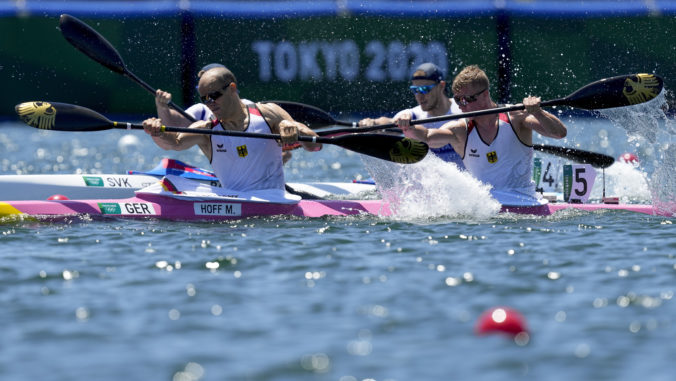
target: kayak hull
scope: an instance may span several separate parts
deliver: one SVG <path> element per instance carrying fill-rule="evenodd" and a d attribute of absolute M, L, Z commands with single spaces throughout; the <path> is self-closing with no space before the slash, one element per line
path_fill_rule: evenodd
<path fill-rule="evenodd" d="M 140 194 L 134 197 L 123 199 L 81 200 L 43 200 L 29 201 L 25 200 L 0 202 L 0 217 L 15 216 L 30 216 L 48 220 L 66 216 L 81 216 L 123 218 L 152 218 L 182 221 L 225 221 L 253 217 L 276 216 L 283 215 L 313 218 L 329 216 L 352 216 L 357 215 L 392 216 L 393 211 L 389 204 L 380 200 L 301 200 L 295 203 L 255 202 L 249 200 L 193 199 L 188 200 L 164 195 Z M 540 216 L 548 216 L 565 209 L 575 209 L 588 212 L 604 210 L 633 212 L 645 214 L 673 217 L 672 213 L 661 211 L 650 205 L 608 204 L 581 204 L 551 203 L 537 206 L 521 206 L 515 207 L 503 206 L 502 212 Z"/>
<path fill-rule="evenodd" d="M 548 216 L 560 211 L 571 209 L 579 210 L 589 212 L 594 212 L 603 210 L 616 211 L 625 211 L 651 215 L 655 215 L 672 217 L 673 213 L 666 211 L 659 210 L 652 205 L 642 204 L 602 204 L 556 203 L 546 203 L 548 204 L 533 206 L 502 206 L 501 211 L 503 213 L 526 214 L 540 216 Z"/>
<path fill-rule="evenodd" d="M 233 220 L 251 217 L 286 215 L 304 217 L 342 216 L 366 214 L 387 216 L 391 214 L 389 206 L 379 200 L 302 200 L 297 203 L 281 203 L 207 199 L 201 200 L 188 200 L 158 195 L 143 194 L 135 197 L 124 199 L 80 200 L 44 200 L 29 201 L 25 200 L 0 202 L 0 217 L 23 215 L 47 219 L 54 217 L 85 215 L 93 217 L 134 218 L 153 218 L 186 221 L 212 221 Z"/>

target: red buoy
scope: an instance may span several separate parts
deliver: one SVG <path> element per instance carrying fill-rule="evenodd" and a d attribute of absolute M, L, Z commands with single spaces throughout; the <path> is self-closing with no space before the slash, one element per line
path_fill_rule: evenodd
<path fill-rule="evenodd" d="M 475 330 L 477 334 L 503 333 L 513 337 L 523 333 L 528 333 L 524 317 L 516 310 L 506 307 L 496 307 L 485 311 L 479 318 Z"/>
<path fill-rule="evenodd" d="M 47 200 L 69 200 L 69 198 L 63 195 L 59 194 L 55 194 L 47 198 Z"/>
<path fill-rule="evenodd" d="M 624 163 L 636 165 L 640 164 L 639 163 L 639 161 L 638 156 L 632 153 L 624 153 L 618 157 L 618 161 Z"/>

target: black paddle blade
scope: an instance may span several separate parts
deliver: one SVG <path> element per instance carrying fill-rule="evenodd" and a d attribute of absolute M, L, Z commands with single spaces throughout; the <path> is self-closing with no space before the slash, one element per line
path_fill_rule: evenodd
<path fill-rule="evenodd" d="M 60 18 L 59 27 L 66 40 L 83 53 L 104 66 L 115 72 L 122 74 L 126 73 L 126 68 L 122 58 L 113 46 L 103 37 L 97 32 L 85 23 L 78 19 L 67 14 L 63 14 Z"/>
<path fill-rule="evenodd" d="M 392 137 L 396 139 L 390 139 L 393 144 L 389 152 L 389 155 L 392 161 L 402 164 L 409 164 L 419 162 L 427 155 L 429 148 L 426 143 L 408 138 L 404 138 L 391 135 L 383 135 Z"/>
<path fill-rule="evenodd" d="M 33 101 L 19 104 L 14 107 L 17 114 L 22 121 L 30 126 L 41 129 L 50 130 L 73 131 L 96 131 L 110 129 L 112 122 L 104 116 L 90 109 L 74 105 L 59 103 L 53 103 L 42 101 Z"/>
<path fill-rule="evenodd" d="M 576 162 L 586 164 L 590 164 L 594 167 L 601 168 L 606 168 L 610 166 L 615 162 L 614 158 L 608 155 L 582 150 L 563 147 L 540 144 L 536 144 L 532 146 L 536 150 L 561 157 Z"/>
<path fill-rule="evenodd" d="M 332 142 L 331 143 L 352 151 L 384 160 L 404 164 L 411 164 L 421 161 L 426 155 L 429 149 L 426 143 L 411 139 L 393 135 L 369 134 L 350 134 L 328 139 Z"/>
<path fill-rule="evenodd" d="M 338 123 L 326 112 L 316 107 L 300 103 L 288 101 L 267 101 L 264 103 L 275 103 L 285 110 L 295 120 L 304 124 L 313 129 L 335 125 Z"/>
<path fill-rule="evenodd" d="M 659 95 L 663 87 L 663 81 L 661 77 L 651 74 L 632 74 L 603 79 L 584 86 L 564 99 L 561 103 L 573 107 L 585 109 L 600 109 L 630 106 L 650 101 Z"/>

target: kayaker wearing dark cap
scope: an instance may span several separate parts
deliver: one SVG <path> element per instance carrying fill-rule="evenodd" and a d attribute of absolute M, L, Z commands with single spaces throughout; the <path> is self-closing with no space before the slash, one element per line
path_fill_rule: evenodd
<path fill-rule="evenodd" d="M 412 75 L 410 89 L 414 95 L 418 106 L 413 108 L 400 111 L 393 118 L 383 117 L 375 119 L 368 118 L 364 119 L 359 122 L 359 126 L 368 126 L 391 123 L 397 123 L 400 119 L 411 120 L 424 119 L 437 116 L 448 115 L 461 112 L 460 110 L 452 99 L 449 99 L 446 89 L 446 84 L 443 73 L 439 67 L 432 63 L 424 63 L 416 68 Z M 443 147 L 433 148 L 429 150 L 443 160 L 449 162 L 453 162 L 461 168 L 464 168 L 461 157 L 453 148 L 449 143 Z M 424 124 L 425 127 L 434 129 L 442 126 L 445 122 L 442 121 Z"/>

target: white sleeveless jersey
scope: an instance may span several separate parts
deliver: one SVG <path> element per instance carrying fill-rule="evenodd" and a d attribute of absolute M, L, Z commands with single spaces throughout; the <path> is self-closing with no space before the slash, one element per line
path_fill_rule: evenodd
<path fill-rule="evenodd" d="M 520 193 L 535 196 L 535 184 L 532 178 L 533 148 L 520 140 L 513 128 L 508 114 L 499 114 L 498 131 L 496 137 L 490 145 L 484 142 L 475 127 L 473 121 L 467 123 L 468 135 L 463 160 L 466 168 L 473 176 L 485 183 L 492 185 L 494 190 Z"/>
<path fill-rule="evenodd" d="M 211 165 L 216 175 L 224 188 L 242 191 L 268 189 L 284 189 L 285 185 L 282 158 L 282 148 L 277 144 L 277 140 L 216 135 L 211 135 L 212 156 Z M 245 131 L 249 133 L 271 133 L 271 129 L 255 104 L 247 105 L 249 117 L 249 124 Z M 219 123 L 213 130 L 224 130 Z"/>
<path fill-rule="evenodd" d="M 456 163 L 460 169 L 465 169 L 462 158 L 453 148 L 450 144 L 448 144 L 439 148 L 430 148 L 431 153 L 432 152 L 441 159 L 447 162 L 451 162 Z M 413 108 L 401 111 L 394 116 L 396 117 L 403 112 L 407 111 L 412 114 L 412 120 L 426 119 L 431 117 L 428 112 L 422 110 L 421 105 Z M 449 121 L 437 121 L 439 122 L 434 122 L 422 124 L 425 128 L 432 129 L 437 129 Z M 451 115 L 461 112 L 454 100 L 451 100 L 451 106 L 445 115 Z"/>

